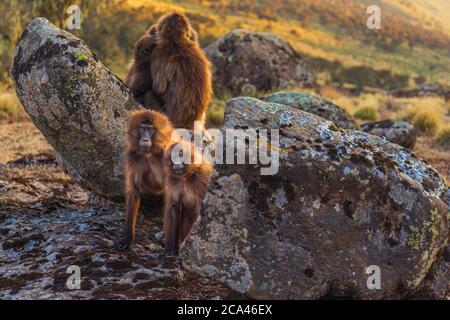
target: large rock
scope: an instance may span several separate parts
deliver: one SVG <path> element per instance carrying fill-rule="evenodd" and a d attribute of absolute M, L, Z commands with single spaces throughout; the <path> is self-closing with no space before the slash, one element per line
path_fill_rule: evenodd
<path fill-rule="evenodd" d="M 266 91 L 279 88 L 312 86 L 315 82 L 315 77 L 303 64 L 300 56 L 288 42 L 272 34 L 266 33 L 237 29 L 230 32 L 205 48 L 206 54 L 213 63 L 215 91 L 230 91 L 234 94 L 243 94 L 252 95 L 259 91 Z"/>
<path fill-rule="evenodd" d="M 324 297 L 379 298 L 398 298 L 407 297 L 414 293 L 427 274 L 438 253 L 449 239 L 448 207 L 440 198 L 446 190 L 437 172 L 411 152 L 381 138 L 358 131 L 349 131 L 338 128 L 332 123 L 314 115 L 283 105 L 263 102 L 252 98 L 236 98 L 228 101 L 225 116 L 225 128 L 280 128 L 280 145 L 282 149 L 278 174 L 271 176 L 260 176 L 260 167 L 253 165 L 218 165 L 206 197 L 202 214 L 182 252 L 185 267 L 222 283 L 253 298 L 276 299 L 315 299 Z M 381 289 L 368 290 L 366 268 L 375 265 L 381 269 Z"/>
<path fill-rule="evenodd" d="M 121 197 L 123 188 L 123 172 L 124 124 L 127 118 L 127 111 L 138 106 L 123 83 L 110 72 L 95 56 L 83 42 L 71 34 L 57 28 L 46 19 L 36 18 L 25 29 L 18 44 L 13 62 L 11 73 L 18 97 L 34 123 L 42 132 L 48 141 L 56 150 L 59 158 L 71 176 L 79 181 L 86 187 L 104 196 L 115 198 Z"/>
<path fill-rule="evenodd" d="M 293 107 L 319 116 L 327 120 L 333 121 L 338 127 L 349 129 L 357 129 L 358 125 L 352 116 L 343 109 L 332 102 L 324 98 L 306 93 L 300 92 L 277 92 L 264 98 L 264 100 L 268 102 L 281 104 Z"/>
<path fill-rule="evenodd" d="M 383 120 L 381 121 L 369 122 L 362 125 L 361 128 L 363 131 L 377 136 L 384 137 L 391 142 L 398 144 L 406 148 L 412 149 L 415 145 L 417 137 L 417 131 L 415 127 L 407 121 L 401 120 Z"/>

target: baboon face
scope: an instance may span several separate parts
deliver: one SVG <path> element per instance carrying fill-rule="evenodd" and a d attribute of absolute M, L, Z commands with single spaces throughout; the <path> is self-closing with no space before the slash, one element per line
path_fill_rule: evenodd
<path fill-rule="evenodd" d="M 162 38 L 179 38 L 191 40 L 196 38 L 196 33 L 192 29 L 190 25 L 189 20 L 184 15 L 176 13 L 172 13 L 162 17 L 159 22 L 158 26 L 158 32 Z"/>
<path fill-rule="evenodd" d="M 128 148 L 131 150 L 139 151 L 146 154 L 158 154 L 163 152 L 166 144 L 170 143 L 170 139 L 173 129 L 168 118 L 164 115 L 154 111 L 148 110 L 139 110 L 137 111 L 133 111 L 129 119 L 127 132 L 128 136 Z"/>
<path fill-rule="evenodd" d="M 155 134 L 155 129 L 153 125 L 148 122 L 144 122 L 138 126 L 139 144 L 139 148 L 140 148 L 142 152 L 146 153 L 150 152 L 152 147 L 154 134 Z"/>

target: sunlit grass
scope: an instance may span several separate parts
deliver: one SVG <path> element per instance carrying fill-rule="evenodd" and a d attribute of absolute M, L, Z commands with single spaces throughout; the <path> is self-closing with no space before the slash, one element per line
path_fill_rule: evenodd
<path fill-rule="evenodd" d="M 404 109 L 397 114 L 398 118 L 409 121 L 417 127 L 420 131 L 428 133 L 436 133 L 446 121 L 445 117 L 447 116 L 446 111 L 447 105 L 443 98 L 435 97 L 424 97 L 422 98 L 407 98 L 399 99 L 404 105 Z"/>
<path fill-rule="evenodd" d="M 218 127 L 222 126 L 224 119 L 224 113 L 227 99 L 223 98 L 219 99 L 220 98 L 215 98 L 211 101 L 206 117 L 206 127 L 210 128 L 213 127 Z"/>
<path fill-rule="evenodd" d="M 4 92 L 0 92 L 0 123 L 9 122 L 17 122 L 25 120 L 28 118 L 23 108 L 14 92 L 10 91 L 6 91 Z"/>
<path fill-rule="evenodd" d="M 379 116 L 377 107 L 366 105 L 368 106 L 363 106 L 358 108 L 353 115 L 356 118 L 361 120 L 374 121 L 379 119 Z"/>

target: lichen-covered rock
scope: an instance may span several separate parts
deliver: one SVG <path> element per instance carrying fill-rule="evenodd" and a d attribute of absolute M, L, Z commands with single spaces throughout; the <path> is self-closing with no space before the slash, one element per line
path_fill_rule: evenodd
<path fill-rule="evenodd" d="M 127 118 L 127 110 L 139 107 L 124 84 L 109 71 L 95 56 L 83 42 L 71 34 L 57 28 L 46 19 L 36 18 L 25 29 L 18 44 L 12 66 L 11 73 L 18 97 L 34 123 L 41 131 L 51 145 L 55 148 L 65 167 L 72 177 L 79 180 L 84 186 L 104 196 L 115 198 L 121 197 L 123 188 L 123 172 L 124 124 Z"/>
<path fill-rule="evenodd" d="M 321 97 L 301 92 L 277 92 L 264 98 L 264 101 L 286 105 L 297 109 L 317 115 L 327 120 L 333 121 L 338 127 L 349 129 L 357 129 L 358 126 L 354 118 L 343 109 L 332 102 Z"/>
<path fill-rule="evenodd" d="M 275 176 L 262 176 L 258 165 L 219 165 L 211 180 L 201 216 L 182 251 L 184 265 L 189 269 L 225 284 L 254 298 L 279 299 L 315 299 L 323 297 L 382 298 L 403 298 L 413 294 L 427 274 L 438 253 L 445 245 L 449 236 L 448 208 L 440 198 L 446 189 L 437 172 L 409 151 L 384 139 L 358 131 L 339 129 L 332 122 L 288 106 L 264 102 L 251 98 L 236 98 L 228 101 L 225 116 L 225 128 L 280 128 L 280 169 Z M 379 266 L 381 273 L 381 289 L 368 289 L 366 267 Z"/>
<path fill-rule="evenodd" d="M 366 123 L 361 126 L 361 130 L 363 131 L 377 136 L 384 137 L 391 142 L 398 144 L 406 148 L 412 149 L 415 145 L 417 136 L 417 131 L 415 127 L 407 121 L 399 120 L 381 120 L 383 121 L 370 122 Z"/>
<path fill-rule="evenodd" d="M 412 297 L 415 299 L 434 299 L 432 300 L 441 299 L 445 297 L 450 300 L 450 251 L 448 247 L 440 253 L 437 259 L 430 269 L 425 279 L 421 284 L 417 293 Z"/>
<path fill-rule="evenodd" d="M 315 75 L 305 67 L 300 56 L 288 42 L 272 34 L 239 29 L 230 32 L 204 49 L 213 66 L 215 91 L 230 91 L 234 94 L 244 94 L 251 95 L 257 92 L 289 87 L 308 87 L 315 84 Z"/>

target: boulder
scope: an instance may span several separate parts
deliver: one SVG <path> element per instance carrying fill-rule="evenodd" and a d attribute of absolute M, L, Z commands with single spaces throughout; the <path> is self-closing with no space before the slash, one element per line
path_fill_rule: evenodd
<path fill-rule="evenodd" d="M 325 119 L 334 122 L 339 127 L 349 129 L 357 129 L 358 125 L 353 117 L 343 109 L 332 102 L 324 98 L 306 93 L 300 92 L 278 92 L 265 97 L 264 100 L 268 102 L 282 104 L 307 112 L 317 115 Z"/>
<path fill-rule="evenodd" d="M 381 121 L 369 122 L 362 125 L 360 130 L 377 136 L 384 137 L 391 142 L 398 144 L 406 148 L 413 149 L 415 145 L 417 136 L 417 131 L 415 127 L 407 121 L 401 120 L 383 120 Z"/>
<path fill-rule="evenodd" d="M 140 106 L 133 100 L 132 95 L 125 85 L 102 64 L 82 41 L 69 33 L 59 29 L 43 18 L 36 18 L 26 27 L 19 40 L 12 66 L 11 74 L 17 94 L 22 104 L 34 123 L 57 152 L 57 157 L 71 176 L 84 186 L 101 195 L 111 198 L 122 198 L 123 176 L 124 125 L 127 118 L 127 111 Z"/>
<path fill-rule="evenodd" d="M 374 299 L 403 298 L 413 295 L 426 276 L 438 253 L 446 244 L 449 234 L 448 207 L 440 198 L 446 190 L 443 182 L 436 171 L 411 152 L 384 139 L 358 131 L 340 129 L 327 120 L 291 107 L 246 97 L 229 100 L 225 112 L 225 128 L 280 128 L 280 165 L 277 175 L 260 175 L 259 165 L 216 165 L 200 218 L 182 251 L 183 263 L 185 267 L 256 299 L 302 299 L 337 298 Z M 369 289 L 367 283 L 373 283 L 369 273 L 378 268 L 381 273 L 381 289 Z"/>
<path fill-rule="evenodd" d="M 307 69 L 299 55 L 288 42 L 272 34 L 239 29 L 230 32 L 205 48 L 205 52 L 213 64 L 214 86 L 216 91 L 230 91 L 234 94 L 240 94 L 253 95 L 257 92 L 290 87 L 309 87 L 315 84 L 315 77 L 312 72 Z"/>

